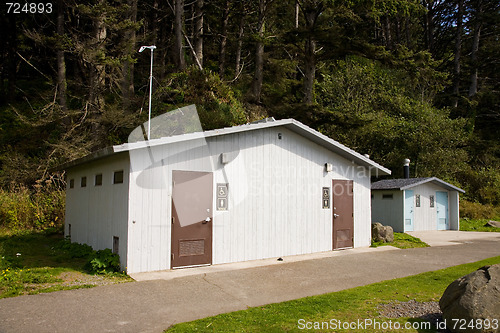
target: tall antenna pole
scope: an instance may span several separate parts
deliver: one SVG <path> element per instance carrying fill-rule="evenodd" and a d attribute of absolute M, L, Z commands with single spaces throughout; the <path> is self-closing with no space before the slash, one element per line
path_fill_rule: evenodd
<path fill-rule="evenodd" d="M 151 128 L 151 108 L 152 106 L 151 102 L 152 96 L 152 89 L 153 69 L 153 52 L 155 48 L 156 50 L 156 46 L 152 45 L 153 46 L 141 46 L 139 52 L 143 52 L 146 48 L 151 50 L 151 55 L 150 76 L 150 80 L 149 84 L 150 88 L 149 93 L 149 109 L 148 128 L 148 140 L 152 139 L 151 138 L 150 132 Z"/>

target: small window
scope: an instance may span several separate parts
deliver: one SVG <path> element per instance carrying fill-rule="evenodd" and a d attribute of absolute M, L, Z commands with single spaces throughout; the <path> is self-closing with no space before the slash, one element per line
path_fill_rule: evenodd
<path fill-rule="evenodd" d="M 382 197 L 382 199 L 388 199 L 392 200 L 393 198 L 393 194 L 383 194 Z"/>
<path fill-rule="evenodd" d="M 430 203 L 430 207 L 433 208 L 434 206 L 434 195 L 430 195 L 429 198 Z"/>
<path fill-rule="evenodd" d="M 96 174 L 95 177 L 95 186 L 101 186 L 102 184 L 102 174 Z"/>
<path fill-rule="evenodd" d="M 119 237 L 115 236 L 113 236 L 113 247 L 112 251 L 114 254 L 118 254 L 119 252 Z"/>
<path fill-rule="evenodd" d="M 121 171 L 115 171 L 113 177 L 113 184 L 118 184 L 123 183 L 123 179 L 124 173 L 123 175 L 123 170 L 119 170 Z"/>
<path fill-rule="evenodd" d="M 81 177 L 81 185 L 82 189 L 84 187 L 86 187 L 87 183 L 87 179 L 85 175 L 84 177 Z"/>
<path fill-rule="evenodd" d="M 420 207 L 421 206 L 420 201 L 420 195 L 418 194 L 416 194 L 415 197 L 416 202 L 415 203 L 416 207 Z"/>
<path fill-rule="evenodd" d="M 69 184 L 69 188 L 72 188 L 70 189 L 74 188 L 74 179 L 70 179 Z"/>

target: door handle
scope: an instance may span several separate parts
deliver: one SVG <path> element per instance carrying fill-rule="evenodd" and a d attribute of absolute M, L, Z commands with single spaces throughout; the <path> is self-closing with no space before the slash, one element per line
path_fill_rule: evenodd
<path fill-rule="evenodd" d="M 204 224 L 205 224 L 211 221 L 211 219 L 212 218 L 208 217 L 201 223 Z"/>
<path fill-rule="evenodd" d="M 336 218 L 340 216 L 341 215 L 335 213 L 333 214 L 334 218 Z"/>

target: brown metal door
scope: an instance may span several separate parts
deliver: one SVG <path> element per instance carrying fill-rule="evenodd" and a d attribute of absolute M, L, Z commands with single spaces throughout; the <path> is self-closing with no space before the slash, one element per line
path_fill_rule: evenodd
<path fill-rule="evenodd" d="M 349 248 L 353 247 L 353 183 L 351 180 L 333 180 L 332 185 L 333 224 L 333 249 Z"/>
<path fill-rule="evenodd" d="M 212 264 L 212 211 L 213 189 L 212 173 L 208 172 L 176 171 L 172 171 L 173 184 L 172 199 L 172 226 L 171 267 L 174 268 L 188 266 L 208 264 Z"/>

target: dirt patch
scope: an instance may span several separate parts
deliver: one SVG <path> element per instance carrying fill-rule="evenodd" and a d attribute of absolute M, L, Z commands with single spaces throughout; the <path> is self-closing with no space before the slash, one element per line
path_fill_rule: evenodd
<path fill-rule="evenodd" d="M 399 318 L 403 317 L 408 318 L 418 318 L 430 322 L 434 325 L 442 321 L 442 313 L 439 307 L 439 303 L 434 301 L 428 302 L 418 302 L 414 300 L 412 300 L 405 302 L 400 302 L 398 301 L 385 304 L 379 304 L 377 308 L 381 316 L 388 318 Z M 439 330 L 439 332 L 451 332 L 445 329 L 443 330 Z"/>

